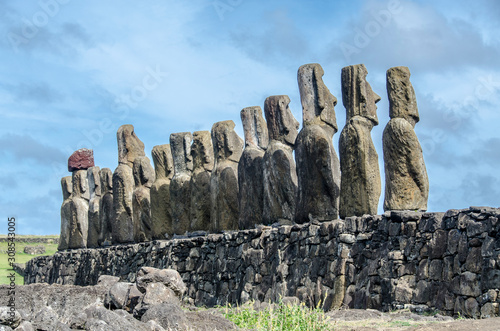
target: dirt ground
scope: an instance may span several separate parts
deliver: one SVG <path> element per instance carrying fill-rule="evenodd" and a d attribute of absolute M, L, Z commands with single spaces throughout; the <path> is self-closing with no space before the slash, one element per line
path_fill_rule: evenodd
<path fill-rule="evenodd" d="M 424 316 L 411 313 L 407 311 L 384 313 L 374 310 L 362 310 L 353 309 L 349 310 L 338 310 L 327 313 L 335 330 L 349 331 L 352 330 L 360 331 L 377 330 L 402 330 L 463 331 L 481 330 L 486 331 L 500 330 L 500 317 L 479 320 L 467 319 L 454 319 L 450 317 L 437 315 L 433 316 Z"/>

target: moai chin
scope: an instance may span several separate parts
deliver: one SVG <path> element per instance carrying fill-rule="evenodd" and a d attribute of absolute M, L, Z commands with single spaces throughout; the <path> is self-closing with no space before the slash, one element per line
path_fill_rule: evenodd
<path fill-rule="evenodd" d="M 101 227 L 99 233 L 98 242 L 99 246 L 107 246 L 111 245 L 112 241 L 112 228 L 111 224 L 113 215 L 113 197 L 112 180 L 113 172 L 108 168 L 104 168 L 100 170 L 99 175 L 101 182 L 101 197 L 99 207 L 99 222 Z"/>
<path fill-rule="evenodd" d="M 191 153 L 192 134 L 189 132 L 183 132 L 181 133 L 174 133 L 170 135 L 170 144 L 172 152 L 174 167 L 174 174 L 170 186 L 170 195 L 172 206 L 172 220 L 173 232 L 179 235 L 183 235 L 190 230 L 190 215 L 191 197 L 190 182 L 192 174 L 193 164 Z"/>
<path fill-rule="evenodd" d="M 145 156 L 144 149 L 144 145 L 135 134 L 133 125 L 122 125 L 117 132 L 118 153 L 119 157 L 119 164 L 112 176 L 113 196 L 113 205 L 114 215 L 112 221 L 112 237 L 114 243 L 127 243 L 134 242 L 135 235 L 134 232 L 135 230 L 133 220 L 133 194 L 135 187 L 132 167 L 136 158 L 141 156 Z"/>
<path fill-rule="evenodd" d="M 337 126 L 334 107 L 338 101 L 330 92 L 322 80 L 324 72 L 319 64 L 307 64 L 300 67 L 298 71 L 298 80 L 303 112 L 303 127 L 298 136 L 295 147 L 295 155 L 298 179 L 298 188 L 295 218 L 295 222 L 302 223 L 312 220 L 324 221 L 336 219 L 338 215 L 340 190 L 340 164 L 333 146 L 332 137 L 337 131 Z"/>
<path fill-rule="evenodd" d="M 367 71 L 363 64 L 359 64 L 342 68 L 342 98 L 346 111 L 346 124 L 340 135 L 339 148 L 341 171 L 341 184 L 339 213 L 341 218 L 352 216 L 361 216 L 365 214 L 376 215 L 381 192 L 381 183 L 377 152 L 371 138 L 371 131 L 374 125 L 378 125 L 377 110 L 376 103 L 381 99 L 371 88 L 370 84 L 366 81 Z"/>
<path fill-rule="evenodd" d="M 99 213 L 100 207 L 101 193 L 101 182 L 99 174 L 101 168 L 95 166 L 87 169 L 87 176 L 88 180 L 90 197 L 89 204 L 88 220 L 89 224 L 89 229 L 87 241 L 87 248 L 94 248 L 99 246 L 99 237 L 101 229 L 100 218 Z"/>
<path fill-rule="evenodd" d="M 293 150 L 298 133 L 299 123 L 294 117 L 289 107 L 290 99 L 287 95 L 277 95 L 266 98 L 264 108 L 269 135 L 269 144 L 263 159 L 263 223 L 269 225 L 278 222 L 285 224 L 293 222 L 295 213 L 297 186 L 297 178 L 295 162 L 293 156 Z"/>
<path fill-rule="evenodd" d="M 406 67 L 392 67 L 387 72 L 387 90 L 390 108 L 389 113 L 390 119 L 383 133 L 383 146 L 386 184 L 385 193 L 384 210 L 416 210 L 423 211 L 427 210 L 427 204 L 429 188 L 428 179 L 421 146 L 414 131 L 415 124 L 419 121 L 419 117 L 415 93 L 410 80 L 410 70 Z"/>
<path fill-rule="evenodd" d="M 69 235 L 70 231 L 71 219 L 71 211 L 70 207 L 71 205 L 72 183 L 72 176 L 66 176 L 61 179 L 61 185 L 63 196 L 63 202 L 61 208 L 61 230 L 58 248 L 58 250 L 63 250 L 68 249 Z"/>
<path fill-rule="evenodd" d="M 262 109 L 258 106 L 244 108 L 240 113 L 244 131 L 245 141 L 245 148 L 241 156 L 238 166 L 238 183 L 239 189 L 238 193 L 239 209 L 239 229 L 247 229 L 252 228 L 257 224 L 262 224 L 263 198 L 263 158 L 265 149 L 268 147 L 268 132 L 266 123 L 262 115 Z"/>
<path fill-rule="evenodd" d="M 238 218 L 239 214 L 238 201 L 238 163 L 242 153 L 243 147 L 243 140 L 238 136 L 234 130 L 235 125 L 233 121 L 222 121 L 214 124 L 211 131 L 212 140 L 214 151 L 215 164 L 211 176 L 210 186 L 211 204 L 211 228 L 213 232 L 218 232 L 222 230 L 233 230 L 238 228 Z"/>
<path fill-rule="evenodd" d="M 211 211 L 210 190 L 210 179 L 214 164 L 213 148 L 210 131 L 197 131 L 193 133 L 193 142 L 191 148 L 191 154 L 193 162 L 193 170 L 190 182 L 191 195 L 190 200 L 190 227 L 191 231 L 210 231 L 210 215 Z"/>
<path fill-rule="evenodd" d="M 172 155 L 170 145 L 168 144 L 154 146 L 152 150 L 152 155 L 155 171 L 155 181 L 152 186 L 150 194 L 151 198 L 152 239 L 165 239 L 169 236 L 173 235 L 172 220 L 172 207 L 170 197 L 170 186 L 172 178 L 174 174 L 174 168 Z"/>

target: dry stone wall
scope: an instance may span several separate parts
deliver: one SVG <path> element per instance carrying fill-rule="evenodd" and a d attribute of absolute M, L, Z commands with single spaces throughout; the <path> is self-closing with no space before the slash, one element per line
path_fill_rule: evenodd
<path fill-rule="evenodd" d="M 125 245 L 112 246 L 104 248 L 61 251 L 50 257 L 37 257 L 26 264 L 25 284 L 40 282 L 83 285 L 95 284 L 100 275 L 113 275 L 132 282 L 141 266 L 176 269 L 181 275 L 188 288 L 186 295 L 194 304 L 212 306 L 218 304 L 244 302 L 250 299 L 265 301 L 294 296 L 310 305 L 322 300 L 326 309 L 344 306 L 352 308 L 371 308 L 384 310 L 404 308 L 420 311 L 435 309 L 447 314 L 471 317 L 485 317 L 498 315 L 500 280 L 500 208 L 472 207 L 464 210 L 450 210 L 445 213 L 431 213 L 400 211 L 387 212 L 383 215 L 355 217 L 338 220 L 271 227 L 259 227 L 254 229 Z"/>

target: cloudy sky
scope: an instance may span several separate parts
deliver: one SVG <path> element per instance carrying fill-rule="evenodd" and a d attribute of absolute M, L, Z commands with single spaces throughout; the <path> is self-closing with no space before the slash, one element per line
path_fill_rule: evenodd
<path fill-rule="evenodd" d="M 147 156 L 154 145 L 168 143 L 170 133 L 211 129 L 213 122 L 232 119 L 242 137 L 239 111 L 246 106 L 262 106 L 267 96 L 281 94 L 290 95 L 292 111 L 298 120 L 302 119 L 296 76 L 299 65 L 316 62 L 323 66 L 325 83 L 339 100 L 336 110 L 339 128 L 345 124 L 345 110 L 341 101 L 340 73 L 343 66 L 364 63 L 369 71 L 367 79 L 382 99 L 378 104 L 380 125 L 373 129 L 372 134 L 383 170 L 381 139 L 384 127 L 388 121 L 388 105 L 384 74 L 389 67 L 404 65 L 410 68 L 421 119 L 415 129 L 422 145 L 430 182 L 429 211 L 437 211 L 479 205 L 500 206 L 500 38 L 500 2 L 493 0 L 390 0 L 316 1 L 199 0 L 101 1 L 49 0 L 29 1 L 1 0 L 0 5 L 0 207 L 5 223 L 0 232 L 7 233 L 7 217 L 17 217 L 17 234 L 56 234 L 60 231 L 61 177 L 67 176 L 67 159 L 75 149 L 85 147 L 93 149 L 96 165 L 114 170 L 117 165 L 116 131 L 121 124 L 133 124 L 137 135 L 145 143 Z M 338 147 L 338 133 L 333 142 Z"/>

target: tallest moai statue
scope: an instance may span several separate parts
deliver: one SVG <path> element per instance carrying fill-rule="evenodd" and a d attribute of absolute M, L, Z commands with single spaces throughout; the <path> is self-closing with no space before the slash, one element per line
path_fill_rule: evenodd
<path fill-rule="evenodd" d="M 377 153 L 371 137 L 371 130 L 378 123 L 376 102 L 380 101 L 380 97 L 374 93 L 366 79 L 368 72 L 363 64 L 343 67 L 341 76 L 342 86 L 342 98 L 346 111 L 346 124 L 340 136 L 339 147 L 341 170 L 341 188 L 339 213 L 341 218 L 352 216 L 361 216 L 365 214 L 376 215 L 381 192 L 381 180 Z"/>
<path fill-rule="evenodd" d="M 421 146 L 414 131 L 415 124 L 419 121 L 419 117 L 415 93 L 410 80 L 410 70 L 406 67 L 392 67 L 387 72 L 387 88 L 390 109 L 389 113 L 391 119 L 384 130 L 383 139 L 384 160 L 386 181 L 384 210 L 415 210 L 426 211 L 427 203 L 429 187 L 428 178 L 422 152 Z"/>
<path fill-rule="evenodd" d="M 332 140 L 333 136 L 338 130 L 334 108 L 338 100 L 332 95 L 322 80 L 324 72 L 320 64 L 307 64 L 300 67 L 298 71 L 298 81 L 303 111 L 303 127 L 297 138 L 295 154 L 298 179 L 298 192 L 295 219 L 296 223 L 303 223 L 315 219 L 320 221 L 336 219 L 338 215 L 340 188 L 340 166 L 338 158 L 334 149 Z"/>

